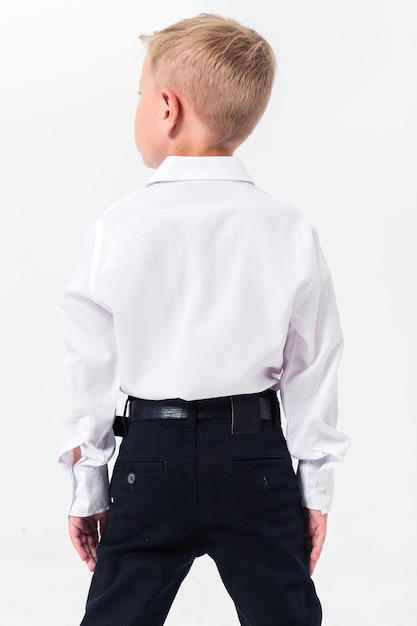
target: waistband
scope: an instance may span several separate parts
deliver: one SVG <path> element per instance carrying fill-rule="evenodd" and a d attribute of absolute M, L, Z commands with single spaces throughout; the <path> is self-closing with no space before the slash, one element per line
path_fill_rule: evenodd
<path fill-rule="evenodd" d="M 276 392 L 270 388 L 261 392 L 194 400 L 189 401 L 179 398 L 159 400 L 150 400 L 128 396 L 123 416 L 117 416 L 113 426 L 114 434 L 122 436 L 127 434 L 129 423 L 145 420 L 175 420 L 182 419 L 188 422 L 193 420 L 220 418 L 229 418 L 231 422 L 231 432 L 235 434 L 246 434 L 260 432 L 262 420 L 274 420 L 275 426 L 280 425 L 280 410 Z"/>

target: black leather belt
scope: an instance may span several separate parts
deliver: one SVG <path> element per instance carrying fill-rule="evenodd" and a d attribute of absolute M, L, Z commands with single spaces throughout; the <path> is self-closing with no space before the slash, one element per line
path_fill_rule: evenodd
<path fill-rule="evenodd" d="M 191 411 L 195 412 L 197 419 L 218 418 L 229 418 L 231 422 L 231 432 L 235 434 L 243 434 L 260 432 L 262 420 L 275 420 L 276 423 L 280 424 L 280 416 L 279 405 L 276 392 L 270 388 L 262 392 L 188 401 L 179 398 L 162 400 L 149 400 L 129 396 L 126 403 L 124 415 L 116 417 L 113 425 L 114 435 L 123 436 L 127 434 L 128 425 L 137 421 L 161 419 L 163 420 L 186 419 Z M 129 415 L 126 414 L 129 406 Z"/>

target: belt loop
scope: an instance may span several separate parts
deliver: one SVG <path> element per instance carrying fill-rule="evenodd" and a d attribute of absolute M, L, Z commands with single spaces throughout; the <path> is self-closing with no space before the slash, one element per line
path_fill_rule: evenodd
<path fill-rule="evenodd" d="M 185 406 L 187 412 L 185 420 L 184 431 L 187 432 L 194 432 L 196 428 L 197 416 L 198 410 L 197 401 L 188 401 Z"/>
<path fill-rule="evenodd" d="M 262 428 L 262 424 L 260 402 L 259 394 L 241 394 L 241 395 L 230 396 L 231 404 L 231 433 L 235 435 L 254 434 L 260 434 Z"/>

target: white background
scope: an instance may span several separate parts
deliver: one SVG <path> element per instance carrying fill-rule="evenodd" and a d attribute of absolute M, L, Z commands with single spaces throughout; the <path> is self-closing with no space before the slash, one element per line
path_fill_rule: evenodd
<path fill-rule="evenodd" d="M 340 426 L 354 440 L 344 466 L 338 471 L 334 507 L 329 520 L 329 536 L 315 579 L 325 610 L 324 626 L 410 625 L 416 623 L 416 550 L 415 501 L 416 492 L 415 365 L 417 307 L 416 298 L 417 32 L 414 0 L 397 0 L 273 0 L 250 3 L 233 0 L 153 2 L 94 0 L 2 0 L 0 20 L 0 189 L 2 449 L 1 456 L 1 557 L 0 621 L 8 626 L 75 626 L 81 619 L 90 576 L 67 540 L 68 477 L 56 464 L 60 419 L 68 407 L 61 381 L 63 351 L 58 312 L 62 291 L 72 271 L 89 224 L 111 204 L 132 192 L 151 177 L 134 148 L 132 128 L 143 48 L 137 37 L 203 11 L 231 16 L 260 31 L 270 41 L 278 56 L 279 70 L 271 104 L 258 129 L 238 152 L 257 183 L 298 207 L 316 225 L 336 286 L 346 345 L 340 376 Z M 236 626 L 234 607 L 222 587 L 212 562 L 205 556 L 196 563 L 180 591 L 167 622 L 168 626 Z"/>

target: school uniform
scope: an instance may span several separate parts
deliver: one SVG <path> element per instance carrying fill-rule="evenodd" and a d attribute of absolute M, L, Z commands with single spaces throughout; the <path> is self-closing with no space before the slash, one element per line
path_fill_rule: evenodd
<path fill-rule="evenodd" d="M 167 157 L 144 188 L 110 208 L 92 227 L 62 302 L 62 319 L 66 350 L 64 377 L 73 410 L 64 420 L 60 459 L 70 472 L 74 488 L 70 515 L 86 516 L 109 509 L 108 524 L 102 539 L 83 625 L 156 626 L 163 623 L 178 588 L 195 557 L 208 552 L 214 559 L 244 626 L 316 626 L 321 623 L 320 605 L 310 578 L 304 546 L 302 506 L 327 512 L 331 506 L 334 469 L 347 451 L 348 438 L 337 430 L 337 370 L 343 343 L 332 282 L 314 227 L 295 209 L 256 186 L 237 157 Z M 130 397 L 128 434 L 123 439 L 109 491 L 107 465 L 115 446 L 113 424 L 119 390 Z M 286 437 L 281 433 L 279 396 L 287 420 Z M 83 458 L 73 467 L 72 449 L 81 445 Z M 297 475 L 293 471 L 291 457 L 299 460 Z"/>

